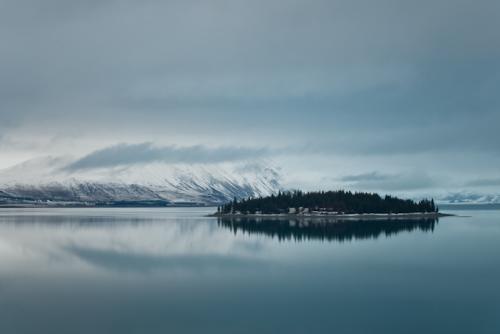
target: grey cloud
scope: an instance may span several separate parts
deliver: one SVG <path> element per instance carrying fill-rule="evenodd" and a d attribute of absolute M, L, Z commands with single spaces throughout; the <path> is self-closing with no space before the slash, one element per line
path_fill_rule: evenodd
<path fill-rule="evenodd" d="M 436 181 L 431 177 L 424 173 L 418 172 L 413 172 L 397 174 L 385 174 L 374 171 L 374 172 L 352 175 L 347 175 L 339 179 L 350 187 L 358 189 L 385 191 L 411 191 L 431 188 L 437 185 Z"/>
<path fill-rule="evenodd" d="M 481 179 L 477 179 L 469 181 L 464 185 L 471 187 L 499 187 L 500 185 L 500 178 L 479 178 Z"/>
<path fill-rule="evenodd" d="M 263 148 L 230 147 L 230 146 L 211 148 L 199 145 L 186 147 L 168 146 L 159 147 L 149 143 L 142 143 L 138 144 L 120 144 L 95 151 L 77 160 L 66 167 L 67 171 L 74 171 L 88 169 L 110 167 L 140 163 L 145 163 L 159 161 L 169 163 L 217 163 L 230 161 L 249 160 L 263 157 L 269 154 L 270 150 Z"/>
<path fill-rule="evenodd" d="M 392 178 L 390 175 L 384 174 L 375 171 L 373 172 L 365 173 L 353 175 L 348 175 L 341 178 L 341 181 L 348 182 L 358 182 L 367 181 L 371 182 L 376 181 L 384 181 Z"/>
<path fill-rule="evenodd" d="M 449 153 L 465 156 L 472 153 L 500 156 L 500 112 L 500 97 L 498 90 L 500 79 L 500 2 L 493 0 L 426 0 L 422 1 L 364 0 L 273 0 L 238 1 L 230 0 L 199 1 L 64 0 L 0 0 L 0 74 L 0 131 L 8 138 L 30 138 L 34 141 L 48 133 L 67 136 L 78 134 L 78 152 L 88 151 L 102 141 L 106 143 L 155 141 L 157 145 L 173 143 L 183 146 L 207 142 L 214 146 L 228 144 L 265 147 L 267 143 L 296 148 L 312 142 L 303 152 L 346 159 L 353 155 L 364 155 L 367 159 L 398 154 Z M 178 155 L 173 146 L 170 153 L 146 146 L 143 152 L 130 152 L 143 160 L 155 160 L 159 156 Z M 97 158 L 107 161 L 112 159 L 94 152 L 72 168 L 98 165 Z M 120 164 L 136 161 L 112 151 L 104 151 L 115 155 Z M 487 169 L 486 163 L 477 161 L 476 170 Z M 43 147 L 33 151 L 33 156 L 42 155 Z M 66 154 L 74 148 L 68 144 L 65 152 L 50 152 Z M 475 175 L 464 175 L 463 179 L 472 179 Z M 429 157 L 429 170 L 435 167 Z M 235 160 L 242 156 L 235 151 Z M 261 153 L 248 152 L 250 157 Z"/>
<path fill-rule="evenodd" d="M 404 102 L 411 108 L 414 104 L 434 105 L 439 91 L 444 99 L 452 96 L 471 97 L 472 88 L 486 78 L 498 64 L 494 60 L 489 64 L 482 59 L 481 66 L 474 68 L 481 73 L 470 83 L 472 69 L 458 63 L 469 64 L 469 59 L 492 57 L 498 52 L 498 45 L 490 43 L 495 37 L 495 2 L 433 1 L 431 6 L 425 3 L 383 1 L 375 3 L 367 1 L 289 1 L 285 7 L 280 1 L 214 1 L 210 2 L 154 1 L 47 1 L 5 1 L 3 13 L 4 34 L 13 47 L 6 51 L 3 63 L 14 69 L 5 81 L 20 80 L 19 90 L 31 84 L 37 93 L 33 98 L 45 100 L 44 104 L 55 103 L 69 95 L 84 103 L 94 94 L 109 97 L 110 102 L 121 106 L 125 103 L 136 112 L 146 105 L 167 110 L 178 108 L 202 107 L 204 100 L 212 105 L 237 109 L 239 99 L 245 104 L 266 110 L 266 101 L 271 99 L 272 110 L 280 103 L 286 108 L 294 107 L 296 101 L 288 102 L 291 98 L 302 99 L 301 108 L 330 110 L 342 115 L 333 97 L 344 96 L 345 104 L 354 104 L 350 109 L 362 108 L 361 114 L 367 118 L 373 113 L 384 122 L 394 116 L 400 122 Z M 84 19 L 77 17 L 56 13 L 83 13 Z M 30 21 L 17 23 L 28 12 Z M 397 102 L 391 94 L 395 87 L 396 96 L 404 97 Z M 450 38 L 450 30 L 463 32 Z M 455 80 L 457 71 L 466 80 Z M 372 95 L 373 91 L 382 94 L 379 100 Z M 352 97 L 352 93 L 362 94 L 364 98 Z M 64 47 L 64 53 L 59 52 L 61 43 Z M 467 94 L 454 94 L 459 89 Z M 409 88 L 409 96 L 401 96 Z M 482 91 L 489 96 L 489 88 Z M 129 101 L 123 101 L 124 97 L 132 97 Z"/>

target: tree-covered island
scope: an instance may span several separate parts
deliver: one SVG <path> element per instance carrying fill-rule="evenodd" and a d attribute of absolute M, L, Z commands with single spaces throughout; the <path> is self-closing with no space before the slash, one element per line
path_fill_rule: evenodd
<path fill-rule="evenodd" d="M 257 216 L 261 215 L 308 216 L 329 216 L 352 215 L 409 215 L 413 214 L 422 215 L 438 215 L 439 210 L 432 199 L 423 199 L 419 201 L 403 199 L 388 195 L 382 197 L 376 193 L 358 192 L 340 190 L 336 191 L 302 192 L 302 191 L 280 192 L 276 195 L 266 197 L 250 198 L 239 200 L 235 199 L 228 203 L 217 208 L 217 216 L 253 215 Z"/>

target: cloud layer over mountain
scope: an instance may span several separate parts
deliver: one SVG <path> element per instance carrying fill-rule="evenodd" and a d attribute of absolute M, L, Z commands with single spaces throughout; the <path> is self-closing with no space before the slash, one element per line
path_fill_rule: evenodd
<path fill-rule="evenodd" d="M 491 0 L 466 1 L 462 0 L 404 1 L 335 0 L 177 1 L 121 1 L 5 0 L 0 3 L 0 74 L 0 169 L 38 156 L 71 154 L 81 158 L 67 168 L 78 170 L 147 161 L 216 162 L 264 157 L 276 159 L 285 170 L 290 186 L 308 188 L 335 187 L 347 184 L 392 189 L 412 188 L 420 191 L 461 190 L 495 191 L 495 182 L 480 181 L 499 179 L 500 149 L 500 96 L 497 91 L 500 81 L 500 2 Z M 372 181 L 343 182 L 342 176 L 370 174 L 374 172 Z M 416 178 L 411 188 L 406 176 Z M 380 175 L 392 176 L 381 181 Z"/>

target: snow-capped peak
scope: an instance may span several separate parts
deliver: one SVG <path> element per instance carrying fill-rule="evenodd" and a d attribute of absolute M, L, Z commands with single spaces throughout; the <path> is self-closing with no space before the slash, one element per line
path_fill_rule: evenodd
<path fill-rule="evenodd" d="M 204 204 L 224 203 L 235 197 L 265 196 L 277 192 L 280 188 L 281 177 L 278 169 L 266 161 L 210 164 L 170 164 L 158 162 L 146 164 L 136 164 L 109 168 L 89 169 L 73 171 L 65 167 L 74 160 L 67 157 L 47 157 L 30 160 L 0 172 L 0 201 L 9 199 L 47 201 L 83 201 L 87 202 L 163 200 L 169 202 L 190 202 Z"/>

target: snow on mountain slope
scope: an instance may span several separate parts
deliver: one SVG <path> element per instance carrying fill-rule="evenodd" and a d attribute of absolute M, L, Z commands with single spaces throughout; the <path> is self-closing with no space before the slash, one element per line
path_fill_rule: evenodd
<path fill-rule="evenodd" d="M 500 194 L 483 194 L 471 192 L 454 192 L 456 193 L 451 193 L 438 199 L 439 203 L 446 204 L 493 204 L 500 203 Z"/>
<path fill-rule="evenodd" d="M 278 170 L 266 162 L 206 164 L 175 164 L 155 163 L 108 168 L 72 171 L 66 168 L 73 160 L 69 157 L 46 157 L 28 161 L 0 172 L 0 201 L 21 201 L 25 200 L 85 202 L 129 201 L 166 201 L 172 203 L 187 202 L 205 204 L 214 204 L 227 202 L 234 197 L 265 196 L 277 192 L 280 188 L 281 177 Z"/>

